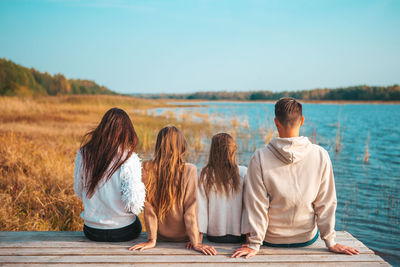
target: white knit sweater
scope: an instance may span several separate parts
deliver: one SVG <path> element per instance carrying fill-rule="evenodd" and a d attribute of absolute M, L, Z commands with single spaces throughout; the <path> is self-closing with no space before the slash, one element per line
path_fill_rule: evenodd
<path fill-rule="evenodd" d="M 83 166 L 80 150 L 76 155 L 75 164 L 74 191 L 77 196 L 83 200 L 84 210 L 81 215 L 86 226 L 99 229 L 112 229 L 121 228 L 131 224 L 136 220 L 136 216 L 142 211 L 145 200 L 145 187 L 142 181 L 142 168 L 140 159 L 134 152 L 130 157 L 111 177 L 107 182 L 100 182 L 92 197 L 88 198 L 84 189 L 84 180 L 82 168 Z"/>
<path fill-rule="evenodd" d="M 198 212 L 199 232 L 212 236 L 217 236 L 232 235 L 239 236 L 248 232 L 248 225 L 247 214 L 244 208 L 242 197 L 243 191 L 243 187 L 245 184 L 245 176 L 248 168 L 244 166 L 239 166 L 240 184 L 238 192 L 227 196 L 223 193 L 218 193 L 214 190 L 211 190 L 207 196 L 205 192 L 203 184 L 199 183 L 198 190 Z"/>

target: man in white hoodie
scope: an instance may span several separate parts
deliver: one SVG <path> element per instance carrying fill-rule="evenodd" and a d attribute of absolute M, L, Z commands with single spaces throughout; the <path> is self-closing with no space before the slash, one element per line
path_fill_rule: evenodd
<path fill-rule="evenodd" d="M 249 227 L 249 244 L 237 249 L 232 257 L 243 257 L 248 258 L 256 255 L 261 245 L 276 247 L 302 247 L 310 245 L 318 239 L 319 234 L 329 250 L 333 252 L 352 255 L 360 252 L 355 249 L 335 242 L 335 212 L 337 204 L 335 186 L 331 161 L 326 150 L 319 146 L 311 143 L 307 137 L 299 136 L 299 130 L 305 120 L 302 114 L 302 105 L 293 98 L 282 98 L 275 105 L 275 123 L 279 133 L 279 138 L 272 139 L 267 147 L 257 150 L 251 158 L 248 168 L 246 185 L 243 195 L 245 207 L 248 213 Z"/>

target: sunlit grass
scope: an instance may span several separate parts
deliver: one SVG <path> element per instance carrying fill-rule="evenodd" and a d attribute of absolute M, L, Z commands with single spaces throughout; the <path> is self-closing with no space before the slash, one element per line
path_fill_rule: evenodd
<path fill-rule="evenodd" d="M 98 124 L 104 114 L 109 108 L 117 106 L 125 110 L 132 120 L 140 140 L 137 151 L 140 156 L 145 159 L 150 158 L 158 131 L 165 125 L 172 124 L 183 130 L 191 149 L 187 155 L 188 161 L 195 161 L 196 156 L 193 152 L 205 149 L 203 140 L 212 136 L 212 129 L 208 124 L 193 122 L 189 116 L 177 121 L 173 115 L 168 117 L 148 115 L 148 109 L 165 106 L 165 102 L 161 101 L 137 99 L 120 96 L 61 96 L 57 97 L 24 98 L 8 97 L 0 97 L 0 204 L 0 230 L 81 230 L 83 223 L 79 216 L 83 208 L 81 202 L 73 193 L 73 179 L 74 159 L 83 135 Z"/>

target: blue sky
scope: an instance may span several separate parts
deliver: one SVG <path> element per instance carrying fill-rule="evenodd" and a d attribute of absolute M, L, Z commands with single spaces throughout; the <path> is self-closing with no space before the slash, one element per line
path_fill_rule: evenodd
<path fill-rule="evenodd" d="M 277 1 L 245 0 L 241 1 L 229 0 L 134 1 L 122 0 L 93 0 L 89 1 L 73 0 L 0 0 L 0 55 L 17 63 L 51 73 L 63 73 L 69 78 L 80 78 L 91 79 L 120 93 L 184 93 L 198 91 L 226 90 L 230 91 L 245 90 L 293 90 L 366 84 L 371 85 L 390 85 L 400 82 L 400 0 L 308 0 Z"/>

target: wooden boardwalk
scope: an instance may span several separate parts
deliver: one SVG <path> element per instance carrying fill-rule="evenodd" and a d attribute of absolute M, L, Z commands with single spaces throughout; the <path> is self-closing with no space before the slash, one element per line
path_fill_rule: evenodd
<path fill-rule="evenodd" d="M 391 266 L 359 241 L 347 232 L 337 232 L 337 242 L 357 248 L 361 254 L 354 256 L 342 255 L 329 253 L 325 247 L 323 241 L 319 240 L 311 246 L 306 248 L 281 249 L 275 248 L 262 248 L 257 256 L 249 259 L 231 259 L 231 255 L 238 246 L 237 244 L 220 244 L 205 242 L 214 245 L 219 255 L 213 256 L 205 256 L 194 251 L 185 249 L 185 243 L 159 242 L 156 248 L 142 252 L 132 252 L 128 249 L 134 242 L 109 243 L 93 242 L 85 238 L 82 232 L 0 232 L 0 266 L 113 266 L 211 266 L 223 267 L 228 266 L 241 266 L 245 265 L 254 266 L 352 266 Z M 145 234 L 143 233 L 134 243 L 140 242 L 146 239 Z"/>

